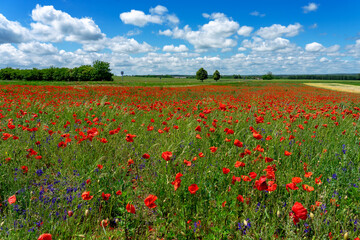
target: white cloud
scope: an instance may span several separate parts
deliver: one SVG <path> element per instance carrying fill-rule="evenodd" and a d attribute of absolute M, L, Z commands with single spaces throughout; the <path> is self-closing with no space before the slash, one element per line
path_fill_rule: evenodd
<path fill-rule="evenodd" d="M 25 53 L 27 53 L 39 55 L 47 55 L 56 54 L 58 51 L 58 49 L 51 44 L 49 43 L 31 42 L 27 43 L 22 43 L 18 45 L 18 49 L 24 52 Z"/>
<path fill-rule="evenodd" d="M 325 57 L 323 57 L 318 61 L 323 62 L 328 62 L 330 60 Z"/>
<path fill-rule="evenodd" d="M 254 51 L 264 52 L 265 51 L 272 51 L 283 50 L 287 49 L 290 50 L 296 47 L 294 45 L 293 43 L 292 45 L 288 39 L 281 38 L 279 37 L 274 39 L 266 40 L 257 37 L 253 37 L 253 41 L 251 41 L 247 39 L 242 42 L 243 47 L 252 49 Z"/>
<path fill-rule="evenodd" d="M 319 5 L 320 4 L 313 3 L 309 3 L 309 4 L 301 8 L 303 8 L 304 13 L 313 12 L 311 11 L 316 11 L 318 9 Z"/>
<path fill-rule="evenodd" d="M 180 45 L 177 47 L 173 45 L 165 45 L 162 50 L 165 52 L 185 52 L 189 50 L 185 45 Z"/>
<path fill-rule="evenodd" d="M 154 8 L 150 8 L 149 13 L 150 11 L 150 14 L 146 14 L 142 11 L 132 9 L 130 12 L 124 12 L 120 14 L 120 18 L 125 24 L 129 24 L 134 25 L 139 27 L 143 27 L 149 23 L 162 24 L 165 22 L 167 22 L 171 24 L 175 24 L 175 25 L 179 23 L 179 20 L 175 14 L 167 14 L 168 10 L 165 6 L 158 5 Z"/>
<path fill-rule="evenodd" d="M 306 51 L 311 52 L 318 52 L 325 49 L 325 47 L 321 44 L 316 42 L 312 42 L 314 43 L 306 44 L 305 49 Z"/>
<path fill-rule="evenodd" d="M 158 5 L 154 8 L 150 8 L 149 12 L 152 14 L 155 14 L 162 15 L 168 12 L 168 9 L 166 7 L 159 5 Z"/>
<path fill-rule="evenodd" d="M 37 22 L 31 24 L 33 37 L 40 41 L 47 41 L 58 42 L 63 40 L 67 41 L 78 42 L 93 40 L 99 40 L 106 36 L 102 33 L 100 29 L 91 18 L 76 18 L 72 17 L 67 13 L 57 10 L 52 6 L 44 6 L 36 5 L 36 8 L 32 10 L 32 19 Z"/>
<path fill-rule="evenodd" d="M 29 40 L 30 37 L 29 30 L 21 26 L 21 24 L 17 22 L 7 20 L 1 13 L 0 15 L 0 44 L 3 43 L 18 43 L 23 42 Z"/>
<path fill-rule="evenodd" d="M 360 58 L 360 39 L 359 39 L 357 40 L 356 40 L 355 44 L 351 45 L 347 45 L 346 48 L 348 50 L 348 54 L 351 56 L 355 57 L 356 58 Z"/>
<path fill-rule="evenodd" d="M 147 43 L 146 42 L 140 43 L 138 42 L 134 39 L 129 39 L 124 37 L 118 36 L 117 36 L 113 38 L 105 38 L 98 41 L 93 41 L 85 42 L 83 45 L 83 49 L 86 51 L 91 52 L 95 52 L 100 51 L 104 49 L 109 49 L 113 52 L 118 53 L 124 53 L 128 54 L 135 53 L 142 53 L 146 52 L 155 51 L 156 49 L 151 46 Z"/>
<path fill-rule="evenodd" d="M 238 31 L 237 30 L 238 35 L 247 37 L 248 36 L 250 35 L 254 28 L 252 27 L 247 26 L 243 26 L 241 27 L 240 27 Z"/>
<path fill-rule="evenodd" d="M 160 16 L 156 15 L 146 15 L 144 12 L 136 10 L 132 10 L 129 12 L 125 12 L 120 14 L 120 18 L 125 24 L 129 24 L 134 25 L 139 27 L 143 27 L 149 23 L 163 24 L 161 23 L 163 22 Z"/>
<path fill-rule="evenodd" d="M 296 24 L 291 24 L 287 26 L 288 27 L 278 24 L 273 24 L 272 26 L 268 27 L 261 27 L 257 32 L 256 30 L 256 34 L 263 38 L 268 39 L 273 39 L 283 36 L 281 35 L 285 35 L 287 37 L 293 37 L 299 34 L 299 33 L 302 29 L 302 25 L 298 23 L 294 23 Z"/>
<path fill-rule="evenodd" d="M 266 16 L 266 15 L 257 11 L 254 11 L 250 13 L 250 15 L 255 16 L 262 17 Z"/>
<path fill-rule="evenodd" d="M 305 49 L 306 51 L 311 52 L 318 52 L 327 53 L 329 55 L 333 55 L 333 56 L 337 55 L 337 53 L 340 49 L 340 45 L 334 45 L 327 48 L 322 45 L 322 44 L 315 42 L 307 44 L 306 43 Z"/>
<path fill-rule="evenodd" d="M 177 27 L 172 30 L 168 29 L 164 31 L 159 31 L 159 34 L 163 35 L 170 36 L 177 39 L 183 39 L 187 41 L 193 45 L 197 51 L 205 51 L 212 48 L 216 49 L 217 48 L 230 48 L 236 46 L 237 42 L 233 39 L 229 38 L 236 33 L 239 28 L 239 24 L 225 16 L 223 13 L 214 13 L 210 15 L 202 14 L 206 17 L 212 19 L 208 23 L 201 26 L 198 31 L 194 31 L 187 25 L 182 29 Z"/>

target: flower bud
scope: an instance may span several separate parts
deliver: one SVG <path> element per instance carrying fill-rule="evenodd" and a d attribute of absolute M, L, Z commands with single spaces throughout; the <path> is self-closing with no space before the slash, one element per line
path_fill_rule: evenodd
<path fill-rule="evenodd" d="M 349 238 L 349 235 L 347 231 L 344 235 L 344 238 L 345 240 Z"/>
<path fill-rule="evenodd" d="M 73 211 L 69 210 L 67 213 L 69 217 L 72 217 L 73 215 Z"/>
<path fill-rule="evenodd" d="M 245 219 L 244 221 L 244 225 L 247 226 L 248 224 L 248 223 Z"/>
<path fill-rule="evenodd" d="M 314 215 L 311 211 L 310 216 L 311 217 L 309 218 L 314 219 Z"/>
<path fill-rule="evenodd" d="M 278 218 L 279 217 L 281 216 L 281 212 L 278 210 L 276 214 Z"/>
<path fill-rule="evenodd" d="M 85 210 L 85 216 L 88 216 L 89 214 L 89 210 Z"/>

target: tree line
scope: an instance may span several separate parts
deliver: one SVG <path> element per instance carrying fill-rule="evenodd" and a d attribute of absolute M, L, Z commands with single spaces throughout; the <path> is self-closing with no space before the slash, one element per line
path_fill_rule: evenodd
<path fill-rule="evenodd" d="M 34 69 L 14 69 L 9 67 L 0 69 L 0 80 L 14 80 L 37 81 L 113 81 L 110 65 L 109 63 L 97 60 L 93 62 L 93 65 L 83 65 L 79 67 L 71 68 L 61 68 L 53 67 L 42 69 L 32 68 Z"/>

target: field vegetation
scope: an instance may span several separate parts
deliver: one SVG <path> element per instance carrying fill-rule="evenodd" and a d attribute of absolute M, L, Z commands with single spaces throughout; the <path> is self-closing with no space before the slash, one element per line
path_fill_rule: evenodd
<path fill-rule="evenodd" d="M 124 82 L 117 78 L 109 85 L 99 82 L 77 84 L 60 82 L 57 86 L 42 85 L 44 82 L 25 82 L 29 85 L 12 85 L 2 81 L 0 88 L 1 103 L 0 198 L 0 239 L 36 239 L 47 232 L 54 239 L 302 239 L 353 239 L 359 236 L 360 194 L 359 188 L 360 178 L 359 95 L 335 92 L 303 85 L 300 81 L 267 81 L 215 80 L 173 79 L 165 84 L 165 79 L 138 79 L 124 76 Z"/>

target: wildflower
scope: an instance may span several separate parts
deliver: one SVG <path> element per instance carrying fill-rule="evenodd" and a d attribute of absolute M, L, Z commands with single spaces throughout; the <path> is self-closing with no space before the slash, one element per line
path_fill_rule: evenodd
<path fill-rule="evenodd" d="M 130 213 L 136 214 L 134 213 L 136 212 L 135 209 L 134 205 L 133 205 L 129 203 L 128 203 L 126 207 L 126 210 Z"/>
<path fill-rule="evenodd" d="M 90 196 L 90 191 L 86 191 L 81 194 L 83 195 L 81 195 L 83 200 L 90 200 L 94 197 L 92 196 Z"/>
<path fill-rule="evenodd" d="M 191 194 L 195 194 L 199 189 L 197 185 L 198 184 L 193 184 L 189 186 L 188 189 Z"/>
<path fill-rule="evenodd" d="M 154 202 L 157 200 L 157 196 L 153 195 L 150 194 L 144 201 L 145 205 L 149 208 L 152 209 L 150 208 L 155 208 L 157 206 Z"/>
<path fill-rule="evenodd" d="M 40 235 L 38 239 L 39 240 L 52 240 L 52 235 L 48 233 L 46 233 L 41 235 Z"/>

